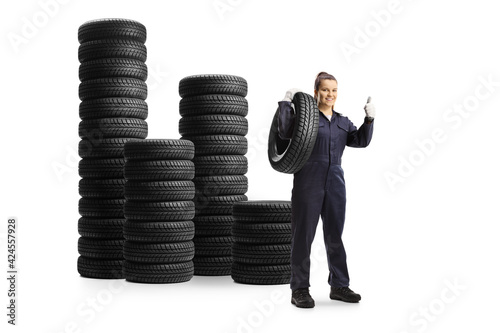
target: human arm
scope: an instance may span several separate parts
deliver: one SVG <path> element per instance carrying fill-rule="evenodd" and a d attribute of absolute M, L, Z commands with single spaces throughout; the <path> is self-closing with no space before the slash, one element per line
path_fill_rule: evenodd
<path fill-rule="evenodd" d="M 376 114 L 374 105 L 371 102 L 371 97 L 368 97 L 367 103 L 364 108 L 366 116 L 365 115 L 364 122 L 358 130 L 349 119 L 349 125 L 347 145 L 351 147 L 364 147 L 368 146 L 371 140 L 373 132 L 373 127 L 374 119 Z"/>
<path fill-rule="evenodd" d="M 368 120 L 366 116 L 364 122 L 359 129 L 354 126 L 352 122 L 348 119 L 349 125 L 348 135 L 347 142 L 347 146 L 351 147 L 362 148 L 367 147 L 371 140 L 373 132 L 373 126 L 374 120 Z"/>
<path fill-rule="evenodd" d="M 281 139 L 286 140 L 291 139 L 293 132 L 295 120 L 295 114 L 292 102 L 294 94 L 301 90 L 295 89 L 290 89 L 286 94 L 282 101 L 277 102 L 279 106 L 278 111 L 278 134 Z"/>

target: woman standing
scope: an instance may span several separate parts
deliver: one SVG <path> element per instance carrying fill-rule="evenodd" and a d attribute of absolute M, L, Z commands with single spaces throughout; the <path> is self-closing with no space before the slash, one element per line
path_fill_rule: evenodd
<path fill-rule="evenodd" d="M 343 169 L 341 167 L 341 159 L 345 146 L 356 147 L 367 147 L 372 137 L 375 109 L 369 98 L 365 108 L 366 118 L 358 130 L 349 119 L 334 110 L 334 106 L 337 96 L 337 81 L 334 76 L 322 71 L 317 76 L 314 86 L 314 96 L 320 112 L 317 138 L 310 157 L 301 170 L 295 173 L 292 194 L 292 230 L 291 275 L 292 303 L 301 308 L 312 308 L 315 304 L 309 292 L 310 252 L 320 215 L 323 222 L 323 232 L 329 268 L 328 282 L 331 287 L 330 298 L 347 302 L 359 302 L 361 296 L 350 289 L 345 250 L 341 239 L 345 217 L 346 195 Z M 290 90 L 279 104 L 278 133 L 282 139 L 289 139 L 293 131 L 294 117 L 291 101 L 298 90 Z"/>

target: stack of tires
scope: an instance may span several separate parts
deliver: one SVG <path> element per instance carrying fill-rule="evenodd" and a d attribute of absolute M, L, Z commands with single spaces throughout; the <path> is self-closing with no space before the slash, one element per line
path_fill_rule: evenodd
<path fill-rule="evenodd" d="M 125 242 L 124 247 L 124 274 L 127 281 L 146 283 L 173 283 L 189 281 L 195 272 L 192 260 L 194 256 L 194 224 L 192 220 L 195 213 L 195 207 L 193 201 L 195 190 L 193 180 L 195 171 L 192 159 L 194 155 L 194 144 L 186 140 L 168 140 L 149 139 L 145 140 L 132 140 L 126 143 L 125 148 L 126 161 L 124 171 L 126 180 L 124 213 L 126 218 L 124 229 Z"/>
<path fill-rule="evenodd" d="M 231 229 L 233 221 L 232 214 L 232 207 L 235 202 L 248 200 L 245 194 L 248 188 L 248 181 L 245 175 L 249 165 L 245 156 L 248 146 L 245 136 L 248 131 L 248 124 L 245 117 L 248 112 L 248 104 L 245 97 L 247 93 L 247 81 L 241 77 L 229 75 L 196 75 L 183 78 L 179 84 L 179 93 L 181 97 L 179 131 L 183 138 L 192 141 L 195 145 L 195 155 L 194 160 L 196 176 L 194 180 L 196 188 L 195 200 L 196 214 L 194 219 L 195 227 L 195 242 L 194 274 L 215 276 L 230 275 L 232 262 L 231 249 L 232 242 Z"/>
<path fill-rule="evenodd" d="M 235 282 L 250 284 L 289 284 L 291 272 L 290 265 L 291 241 L 291 201 L 248 201 L 235 203 L 233 209 L 234 224 L 232 230 L 234 241 L 232 249 L 233 262 L 231 276 Z"/>
<path fill-rule="evenodd" d="M 138 22 L 120 19 L 104 19 L 86 22 L 79 27 L 78 34 L 80 45 L 78 55 L 80 63 L 79 74 L 80 79 L 79 96 L 82 101 L 79 108 L 80 121 L 79 128 L 79 135 L 81 139 L 78 149 L 81 159 L 79 163 L 79 174 L 82 178 L 79 184 L 79 192 L 82 197 L 79 202 L 79 210 L 81 217 L 78 223 L 80 238 L 78 244 L 80 256 L 78 260 L 78 271 L 82 276 L 94 278 L 123 278 L 122 270 L 123 256 L 123 225 L 125 220 L 123 212 L 125 179 L 123 174 L 124 158 L 123 153 L 125 143 L 133 138 L 146 138 L 148 129 L 146 121 L 148 110 L 145 100 L 147 96 L 147 87 L 145 81 L 147 77 L 146 56 L 146 28 Z"/>

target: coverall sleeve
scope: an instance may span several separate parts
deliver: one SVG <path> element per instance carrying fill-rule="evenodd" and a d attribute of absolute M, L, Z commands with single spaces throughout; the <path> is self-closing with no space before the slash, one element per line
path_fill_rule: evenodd
<path fill-rule="evenodd" d="M 295 116 L 293 108 L 291 102 L 285 101 L 278 102 L 279 106 L 278 111 L 278 134 L 281 139 L 286 140 L 291 139 L 293 132 L 295 120 Z"/>
<path fill-rule="evenodd" d="M 373 127 L 374 119 L 370 122 L 365 118 L 363 125 L 358 129 L 353 124 L 349 119 L 349 129 L 347 142 L 347 146 L 352 147 L 356 147 L 360 148 L 367 147 L 371 140 L 373 131 Z"/>

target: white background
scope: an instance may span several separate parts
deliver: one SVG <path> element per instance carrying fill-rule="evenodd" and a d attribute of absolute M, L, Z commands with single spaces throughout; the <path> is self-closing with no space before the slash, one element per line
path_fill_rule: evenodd
<path fill-rule="evenodd" d="M 500 60 L 498 12 L 489 0 L 461 1 L 402 0 L 394 6 L 390 0 L 365 1 L 215 0 L 168 1 L 27 0 L 3 2 L 0 8 L 2 85 L 1 176 L 1 267 L 6 267 L 6 219 L 13 215 L 19 219 L 19 263 L 18 332 L 300 332 L 311 329 L 341 332 L 497 332 L 499 307 L 498 230 L 499 169 L 498 148 Z M 78 28 L 84 21 L 107 17 L 138 19 L 148 30 L 149 138 L 178 138 L 178 81 L 188 75 L 209 73 L 242 75 L 248 82 L 249 199 L 290 199 L 292 176 L 273 171 L 267 160 L 267 136 L 274 111 L 287 88 L 298 87 L 311 94 L 316 73 L 324 70 L 338 77 L 339 91 L 335 108 L 359 126 L 364 118 L 363 107 L 369 94 L 377 109 L 373 141 L 367 149 L 346 149 L 343 161 L 349 202 L 344 237 L 353 289 L 364 297 L 358 305 L 328 300 L 327 269 L 320 222 L 313 248 L 311 291 L 317 307 L 306 311 L 290 306 L 288 285 L 268 286 L 239 285 L 227 277 L 195 277 L 189 282 L 171 285 L 149 285 L 80 278 L 77 271 L 78 170 Z M 7 284 L 4 278 L 0 292 L 2 332 L 6 325 Z M 441 142 L 429 143 L 435 130 L 441 131 Z M 347 45 L 357 50 L 349 56 L 341 50 Z M 463 109 L 463 117 L 453 111 L 454 105 Z M 399 177 L 391 187 L 386 176 Z M 494 81 L 489 88 L 480 79 Z M 390 16 L 382 14 L 395 7 Z M 30 32 L 25 25 L 36 24 Z M 421 149 L 416 142 L 427 142 Z"/>

